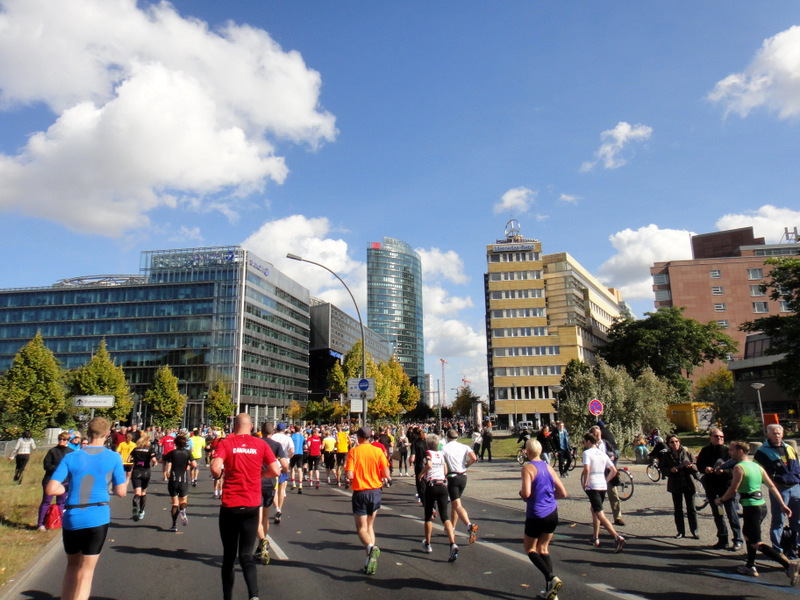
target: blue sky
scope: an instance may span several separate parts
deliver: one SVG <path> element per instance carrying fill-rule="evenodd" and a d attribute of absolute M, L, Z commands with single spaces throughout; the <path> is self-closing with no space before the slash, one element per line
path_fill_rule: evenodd
<path fill-rule="evenodd" d="M 545 253 L 567 251 L 608 286 L 618 287 L 638 315 L 653 308 L 648 268 L 653 261 L 689 257 L 689 234 L 753 225 L 757 234 L 777 243 L 785 227 L 800 226 L 800 4 L 784 2 L 627 2 L 301 2 L 186 0 L 165 4 L 119 0 L 0 0 L 0 239 L 6 258 L 0 266 L 0 287 L 44 286 L 75 275 L 138 272 L 140 250 L 242 243 L 322 297 L 350 311 L 347 293 L 321 269 L 285 260 L 287 251 L 324 263 L 346 278 L 364 309 L 366 244 L 390 235 L 410 243 L 423 256 L 427 371 L 441 378 L 440 358 L 447 360 L 447 398 L 464 377 L 478 393 L 486 394 L 483 286 L 485 246 L 501 236 L 511 215 L 521 221 L 523 235 L 540 239 Z"/>

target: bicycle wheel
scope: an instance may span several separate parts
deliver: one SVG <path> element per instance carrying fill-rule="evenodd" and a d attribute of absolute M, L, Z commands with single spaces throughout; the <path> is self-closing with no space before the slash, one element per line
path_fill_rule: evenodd
<path fill-rule="evenodd" d="M 574 447 L 570 449 L 570 463 L 567 471 L 571 471 L 575 469 L 577 465 L 577 460 L 576 451 Z"/>
<path fill-rule="evenodd" d="M 651 462 L 646 468 L 646 474 L 651 481 L 656 482 L 661 479 L 661 473 L 657 463 Z"/>
<path fill-rule="evenodd" d="M 696 510 L 701 510 L 709 504 L 708 498 L 702 485 L 699 481 L 695 480 L 695 484 L 696 492 L 694 497 L 694 501 Z"/>
<path fill-rule="evenodd" d="M 526 459 L 525 452 L 521 449 L 519 449 L 516 456 L 517 462 L 521 465 L 523 465 Z"/>
<path fill-rule="evenodd" d="M 619 482 L 617 486 L 618 495 L 621 501 L 626 501 L 632 497 L 634 490 L 634 483 L 632 474 L 621 468 L 618 472 L 619 478 L 618 476 Z"/>

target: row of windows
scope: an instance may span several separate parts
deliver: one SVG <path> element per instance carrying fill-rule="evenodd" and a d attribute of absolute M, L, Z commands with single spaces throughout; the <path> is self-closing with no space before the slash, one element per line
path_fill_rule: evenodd
<path fill-rule="evenodd" d="M 491 317 L 496 319 L 507 318 L 520 318 L 543 317 L 547 315 L 544 307 L 537 307 L 535 308 L 520 308 L 491 310 Z"/>
<path fill-rule="evenodd" d="M 290 332 L 292 332 L 305 337 L 309 337 L 309 328 L 299 326 L 292 322 L 271 313 L 262 310 L 256 306 L 248 304 L 246 307 L 246 312 L 276 326 L 281 329 Z"/>
<path fill-rule="evenodd" d="M 178 299 L 207 298 L 214 295 L 214 283 L 191 285 L 161 285 L 157 286 L 141 285 L 97 288 L 83 288 L 59 290 L 55 288 L 37 292 L 12 292 L 0 294 L 0 308 L 28 307 L 39 306 L 59 306 L 156 301 L 166 301 Z"/>
<path fill-rule="evenodd" d="M 271 343 L 266 341 L 257 339 L 248 335 L 244 335 L 244 346 L 261 350 L 272 354 L 289 358 L 299 361 L 308 361 L 308 354 L 297 352 Z"/>
<path fill-rule="evenodd" d="M 515 262 L 538 261 L 540 260 L 540 252 L 505 252 L 503 253 L 494 253 L 489 255 L 489 262 L 495 263 L 498 262 Z"/>
<path fill-rule="evenodd" d="M 11 325 L 0 328 L 0 339 L 32 339 L 38 331 L 46 338 L 81 336 L 105 336 L 172 333 L 191 331 L 210 331 L 212 327 L 212 317 L 201 317 L 125 320 L 103 321 L 72 321 L 49 323 L 36 323 L 28 325 Z"/>
<path fill-rule="evenodd" d="M 752 305 L 753 313 L 760 314 L 764 314 L 769 313 L 769 302 L 753 302 Z M 779 306 L 780 312 L 792 312 L 789 306 L 789 301 L 780 301 Z M 713 305 L 716 312 L 723 312 L 727 311 L 727 303 L 717 303 Z"/>
<path fill-rule="evenodd" d="M 549 386 L 519 386 L 510 388 L 495 388 L 496 400 L 517 400 L 540 399 L 551 399 L 552 397 Z"/>
<path fill-rule="evenodd" d="M 308 375 L 308 370 L 307 366 L 302 366 L 273 358 L 268 356 L 260 355 L 249 352 L 243 352 L 243 362 L 252 364 L 289 373 L 293 373 L 301 375 Z M 302 364 L 307 365 L 307 363 Z"/>
<path fill-rule="evenodd" d="M 307 378 L 303 379 L 297 379 L 283 376 L 279 374 L 267 373 L 250 369 L 244 368 L 242 372 L 243 378 L 250 381 L 259 381 L 283 386 L 302 387 L 306 384 Z"/>
<path fill-rule="evenodd" d="M 747 268 L 747 274 L 748 280 L 758 280 L 763 279 L 763 268 Z M 722 278 L 722 269 L 713 269 L 709 271 L 710 278 Z"/>
<path fill-rule="evenodd" d="M 125 336 L 106 339 L 108 351 L 113 352 L 148 350 L 158 350 L 184 352 L 188 348 L 194 348 L 201 352 L 207 351 L 212 344 L 212 335 L 208 333 L 193 333 L 195 334 L 172 335 L 157 335 Z M 46 347 L 55 354 L 78 353 L 91 353 L 95 351 L 99 342 L 97 337 L 74 338 L 62 339 L 46 339 Z M 18 339 L 6 342 L 0 343 L 0 355 L 15 355 L 22 345 Z"/>
<path fill-rule="evenodd" d="M 273 329 L 265 327 L 257 322 L 248 319 L 245 324 L 245 328 L 250 331 L 261 334 L 272 339 L 284 342 L 298 348 L 308 350 L 309 338 L 307 337 L 300 339 L 294 337 Z"/>
<path fill-rule="evenodd" d="M 211 314 L 213 310 L 213 299 L 202 299 L 193 301 L 169 302 L 142 302 L 131 304 L 102 304 L 31 309 L 25 309 L 0 311 L 0 323 L 17 323 L 54 321 L 58 322 L 118 318 L 127 319 L 164 316 L 169 317 L 204 314 Z"/>
<path fill-rule="evenodd" d="M 491 300 L 511 299 L 544 298 L 544 288 L 535 288 L 537 289 L 513 290 L 507 290 L 491 291 Z"/>
<path fill-rule="evenodd" d="M 495 337 L 520 337 L 543 336 L 548 336 L 548 327 L 521 327 L 519 328 L 507 328 L 493 329 L 491 334 Z"/>
<path fill-rule="evenodd" d="M 285 305 L 280 303 L 266 295 L 252 288 L 247 288 L 246 293 L 246 297 L 287 316 L 290 318 L 307 325 L 311 322 L 308 313 L 303 314 L 292 309 Z"/>
<path fill-rule="evenodd" d="M 536 280 L 542 278 L 542 270 L 527 270 L 525 271 L 520 271 L 502 272 L 490 273 L 489 277 L 490 281 L 506 281 L 529 280 Z"/>
<path fill-rule="evenodd" d="M 304 313 L 309 312 L 310 308 L 308 304 L 293 296 L 266 280 L 252 273 L 248 273 L 246 282 L 260 288 L 274 295 L 281 300 L 294 306 Z"/>
<path fill-rule="evenodd" d="M 526 347 L 519 347 L 497 348 L 494 349 L 494 357 L 531 356 L 558 355 L 560 354 L 560 346 L 528 346 Z"/>
<path fill-rule="evenodd" d="M 550 365 L 548 366 L 528 366 L 506 367 L 499 367 L 494 369 L 494 375 L 499 377 L 502 376 L 537 376 L 560 375 L 562 374 L 562 366 L 558 365 Z"/>

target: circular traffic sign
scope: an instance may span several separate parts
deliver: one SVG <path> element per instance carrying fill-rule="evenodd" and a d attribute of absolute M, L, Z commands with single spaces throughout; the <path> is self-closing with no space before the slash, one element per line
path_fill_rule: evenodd
<path fill-rule="evenodd" d="M 360 392 L 360 394 L 359 396 L 361 400 L 365 400 L 367 399 L 367 395 L 366 392 Z"/>
<path fill-rule="evenodd" d="M 595 416 L 599 416 L 603 411 L 603 405 L 601 401 L 597 399 L 590 400 L 589 409 L 590 413 Z"/>
<path fill-rule="evenodd" d="M 368 390 L 369 388 L 369 383 L 368 379 L 364 378 L 361 378 L 358 384 L 359 391 L 360 390 L 363 392 Z"/>

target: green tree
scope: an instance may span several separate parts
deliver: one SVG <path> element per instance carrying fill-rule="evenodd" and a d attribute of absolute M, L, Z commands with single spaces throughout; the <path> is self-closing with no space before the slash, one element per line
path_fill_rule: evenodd
<path fill-rule="evenodd" d="M 581 434 L 586 432 L 595 420 L 588 411 L 589 402 L 598 395 L 592 368 L 589 365 L 573 358 L 567 365 L 560 383 L 565 388 L 561 393 L 559 405 L 560 411 L 559 418 L 563 421 L 570 432 Z"/>
<path fill-rule="evenodd" d="M 228 417 L 232 416 L 236 408 L 226 382 L 220 379 L 208 393 L 205 405 L 205 409 L 208 421 L 212 425 L 218 427 L 222 427 L 227 423 Z"/>
<path fill-rule="evenodd" d="M 85 395 L 106 395 L 115 397 L 114 407 L 108 408 L 100 408 L 94 409 L 95 415 L 105 417 L 112 422 L 128 420 L 133 407 L 131 392 L 122 367 L 116 365 L 107 349 L 105 338 L 99 344 L 89 362 L 68 374 L 67 379 L 70 396 Z"/>
<path fill-rule="evenodd" d="M 23 347 L 16 355 L 11 366 L 0 381 L 0 427 L 4 436 L 17 437 L 22 431 L 29 430 L 35 436 L 40 436 L 48 425 L 57 425 L 52 422 L 53 418 L 64 410 L 65 402 L 64 375 L 59 363 L 51 351 L 46 348 L 41 333 L 37 332 L 34 338 Z"/>
<path fill-rule="evenodd" d="M 644 313 L 648 316 L 642 320 L 623 319 L 617 320 L 609 331 L 609 343 L 598 349 L 598 355 L 602 357 L 612 366 L 622 366 L 636 379 L 649 367 L 659 378 L 667 380 L 683 399 L 689 400 L 691 384 L 688 378 L 696 367 L 706 362 L 725 359 L 728 354 L 736 351 L 737 343 L 714 321 L 704 325 L 683 315 L 684 308 L 668 307 L 653 313 Z"/>
<path fill-rule="evenodd" d="M 293 400 L 288 407 L 286 412 L 288 421 L 292 423 L 296 423 L 300 421 L 303 417 L 304 413 L 304 409 L 297 401 Z"/>
<path fill-rule="evenodd" d="M 414 422 L 425 421 L 434 417 L 436 413 L 428 406 L 420 400 L 414 408 L 403 416 L 403 420 L 407 422 Z"/>
<path fill-rule="evenodd" d="M 471 414 L 473 402 L 480 400 L 480 397 L 475 394 L 474 393 L 469 385 L 464 386 L 459 388 L 457 396 L 450 408 L 454 413 L 459 414 L 463 417 L 467 417 Z M 482 402 L 483 408 L 483 414 L 488 414 L 488 405 L 486 402 Z"/>
<path fill-rule="evenodd" d="M 767 259 L 765 264 L 774 266 L 769 275 L 769 282 L 761 288 L 767 292 L 772 300 L 785 302 L 791 313 L 784 316 L 773 315 L 742 324 L 740 329 L 750 332 L 762 332 L 771 338 L 771 344 L 766 354 L 773 355 L 783 355 L 772 365 L 776 372 L 776 383 L 792 397 L 800 397 L 800 379 L 797 375 L 800 371 L 800 257 L 779 257 Z"/>
<path fill-rule="evenodd" d="M 168 365 L 158 368 L 151 388 L 146 391 L 143 400 L 151 407 L 154 425 L 169 428 L 176 427 L 180 423 L 187 396 L 180 393 L 178 389 L 178 378 L 174 376 Z"/>
<path fill-rule="evenodd" d="M 745 403 L 736 391 L 733 374 L 727 369 L 721 368 L 700 377 L 695 386 L 695 401 L 711 404 L 715 422 L 722 427 L 729 439 L 745 439 L 754 433 L 751 429 L 752 419 L 753 413 L 751 407 Z"/>

